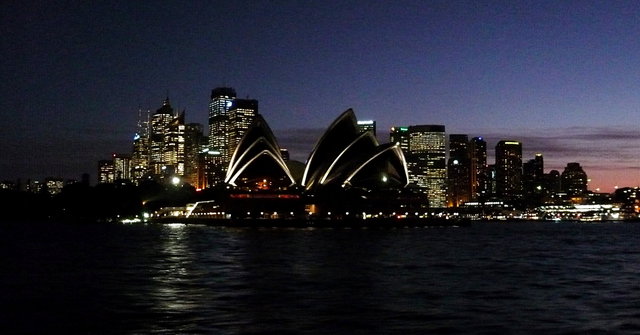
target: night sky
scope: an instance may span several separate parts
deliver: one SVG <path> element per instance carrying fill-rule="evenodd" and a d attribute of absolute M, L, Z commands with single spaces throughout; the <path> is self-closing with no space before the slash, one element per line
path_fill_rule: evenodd
<path fill-rule="evenodd" d="M 212 87 L 233 86 L 240 97 L 258 98 L 262 112 L 282 146 L 292 150 L 292 158 L 304 161 L 323 130 L 342 112 L 351 106 L 359 119 L 376 119 L 380 141 L 388 141 L 388 130 L 392 125 L 445 124 L 447 132 L 484 136 L 491 149 L 489 163 L 493 163 L 493 148 L 499 139 L 522 140 L 525 161 L 540 151 L 545 157 L 545 170 L 562 169 L 568 162 L 579 161 L 591 179 L 590 188 L 612 191 L 614 186 L 640 186 L 640 1 L 398 1 L 391 5 L 381 1 L 147 1 L 36 2 L 7 0 L 0 3 L 0 111 L 0 179 L 59 177 L 74 178 L 87 171 L 95 179 L 98 159 L 107 159 L 112 152 L 130 153 L 139 107 L 156 110 L 168 93 L 174 108 L 186 109 L 187 122 L 207 123 L 207 105 Z"/>

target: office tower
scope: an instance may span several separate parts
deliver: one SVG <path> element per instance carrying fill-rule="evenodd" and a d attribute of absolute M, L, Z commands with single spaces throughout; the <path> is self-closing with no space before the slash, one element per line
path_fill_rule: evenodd
<path fill-rule="evenodd" d="M 225 87 L 220 87 L 212 90 L 209 106 L 209 149 L 220 153 L 223 161 L 228 163 L 232 154 L 228 150 L 231 135 L 230 128 L 229 110 L 233 103 L 236 97 L 236 93 L 233 88 Z M 226 171 L 226 166 L 221 166 L 221 170 Z"/>
<path fill-rule="evenodd" d="M 113 160 L 114 170 L 114 176 L 115 180 L 122 179 L 131 180 L 131 174 L 130 176 L 131 168 L 131 155 L 123 154 L 115 154 L 115 152 L 112 156 Z"/>
<path fill-rule="evenodd" d="M 114 165 L 113 160 L 100 160 L 98 163 L 98 183 L 113 183 L 115 180 L 115 169 Z"/>
<path fill-rule="evenodd" d="M 357 126 L 360 132 L 371 131 L 375 138 L 376 136 L 376 122 L 372 120 L 363 120 L 361 121 L 357 121 Z"/>
<path fill-rule="evenodd" d="M 401 127 L 395 126 L 391 128 L 390 135 L 390 143 L 398 143 L 405 155 L 409 153 L 409 127 Z"/>
<path fill-rule="evenodd" d="M 198 177 L 200 169 L 204 169 L 204 165 L 200 165 L 198 156 L 202 150 L 203 145 L 206 145 L 205 138 L 203 135 L 203 128 L 202 124 L 196 123 L 192 123 L 185 125 L 184 140 L 184 176 L 186 182 L 198 188 Z"/>
<path fill-rule="evenodd" d="M 457 207 L 466 202 L 470 201 L 471 197 L 470 158 L 470 146 L 467 135 L 459 134 L 451 134 L 449 137 L 449 158 L 447 166 L 447 207 Z"/>
<path fill-rule="evenodd" d="M 167 97 L 163 102 L 163 106 L 153 114 L 150 121 L 150 151 L 150 164 L 149 168 L 151 173 L 156 175 L 160 175 L 164 173 L 166 168 L 166 143 L 169 127 L 174 118 L 174 112 Z"/>
<path fill-rule="evenodd" d="M 417 125 L 409 127 L 409 147 L 407 159 L 409 174 L 409 182 L 413 184 L 423 191 L 427 196 L 431 208 L 442 208 L 446 206 L 446 150 L 445 127 L 442 125 Z"/>
<path fill-rule="evenodd" d="M 145 111 L 139 108 L 138 115 L 138 120 L 137 129 L 133 141 L 133 149 L 131 159 L 131 165 L 130 178 L 137 183 L 142 179 L 144 175 L 148 173 L 150 157 L 149 120 L 150 112 L 149 110 Z"/>
<path fill-rule="evenodd" d="M 495 164 L 496 176 L 496 194 L 500 197 L 507 199 L 520 197 L 522 192 L 522 144 L 517 141 L 502 140 L 497 143 L 495 150 L 495 156 L 496 160 Z"/>
<path fill-rule="evenodd" d="M 208 150 L 201 153 L 199 157 L 201 164 L 204 164 L 202 179 L 199 179 L 200 188 L 207 188 L 215 186 L 224 182 L 225 177 L 225 173 L 222 167 L 226 164 L 222 155 L 219 151 L 206 149 Z"/>
<path fill-rule="evenodd" d="M 208 183 L 211 186 L 224 180 L 228 167 L 236 147 L 242 138 L 244 134 L 258 114 L 258 101 L 250 99 L 237 99 L 235 89 L 227 87 L 220 87 L 212 90 L 209 108 L 209 153 L 205 158 L 205 164 L 214 164 L 205 167 Z"/>
<path fill-rule="evenodd" d="M 561 192 L 561 179 L 560 172 L 556 170 L 552 170 L 548 173 L 544 174 L 544 186 L 548 193 L 553 194 L 555 194 Z"/>
<path fill-rule="evenodd" d="M 487 168 L 487 145 L 482 137 L 473 137 L 470 142 L 470 162 L 471 194 L 472 200 L 482 200 L 489 194 L 489 190 Z"/>
<path fill-rule="evenodd" d="M 523 162 L 522 176 L 523 194 L 529 198 L 538 198 L 543 195 L 546 191 L 544 180 L 544 163 L 542 154 L 536 153 L 534 158 L 524 163 Z"/>
<path fill-rule="evenodd" d="M 164 165 L 163 167 L 165 176 L 174 175 L 183 176 L 185 171 L 185 110 L 181 114 L 173 118 L 166 128 L 165 132 L 163 156 Z"/>
<path fill-rule="evenodd" d="M 588 182 L 587 175 L 582 168 L 579 163 L 573 162 L 572 163 L 568 163 L 561 175 L 561 189 L 569 195 L 580 195 L 584 194 L 587 190 L 587 184 Z"/>
<path fill-rule="evenodd" d="M 229 160 L 234 152 L 236 147 L 251 124 L 255 119 L 258 112 L 258 100 L 242 99 L 234 99 L 231 104 L 228 111 L 229 121 L 229 137 L 227 150 L 229 153 Z"/>

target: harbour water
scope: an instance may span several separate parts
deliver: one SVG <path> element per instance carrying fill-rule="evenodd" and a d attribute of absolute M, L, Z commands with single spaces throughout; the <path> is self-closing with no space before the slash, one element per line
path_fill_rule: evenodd
<path fill-rule="evenodd" d="M 0 277 L 0 333 L 118 333 L 304 334 L 545 333 L 640 333 L 640 224 L 616 222 L 591 224 L 579 223 L 501 223 L 479 223 L 459 228 L 359 229 L 235 229 L 204 226 L 36 223 L 0 223 Z"/>

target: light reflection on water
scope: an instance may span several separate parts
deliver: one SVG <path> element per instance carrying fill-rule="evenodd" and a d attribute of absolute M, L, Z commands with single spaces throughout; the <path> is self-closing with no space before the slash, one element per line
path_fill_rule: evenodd
<path fill-rule="evenodd" d="M 137 333 L 161 332 L 178 333 L 409 333 L 440 332 L 469 333 L 523 332 L 550 333 L 607 331 L 612 332 L 640 331 L 640 224 L 572 224 L 520 223 L 516 224 L 480 224 L 465 228 L 421 229 L 233 229 L 185 225 L 144 226 L 80 225 L 3 225 L 0 231 L 3 255 L 14 255 L 2 264 L 3 306 L 12 306 L 0 329 L 22 332 L 43 331 Z"/>

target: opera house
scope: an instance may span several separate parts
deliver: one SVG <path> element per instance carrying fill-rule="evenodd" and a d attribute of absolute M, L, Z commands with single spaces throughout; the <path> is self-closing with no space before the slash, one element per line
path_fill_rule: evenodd
<path fill-rule="evenodd" d="M 229 219 L 254 218 L 362 218 L 384 216 L 418 215 L 417 209 L 424 209 L 425 204 L 422 198 L 405 191 L 408 180 L 407 164 L 398 143 L 379 144 L 372 132 L 359 130 L 354 112 L 350 108 L 335 119 L 317 142 L 304 165 L 298 162 L 288 162 L 284 160 L 276 139 L 264 118 L 259 115 L 246 132 L 233 153 L 225 178 L 226 188 L 215 195 L 191 205 L 185 213 L 186 217 Z"/>

